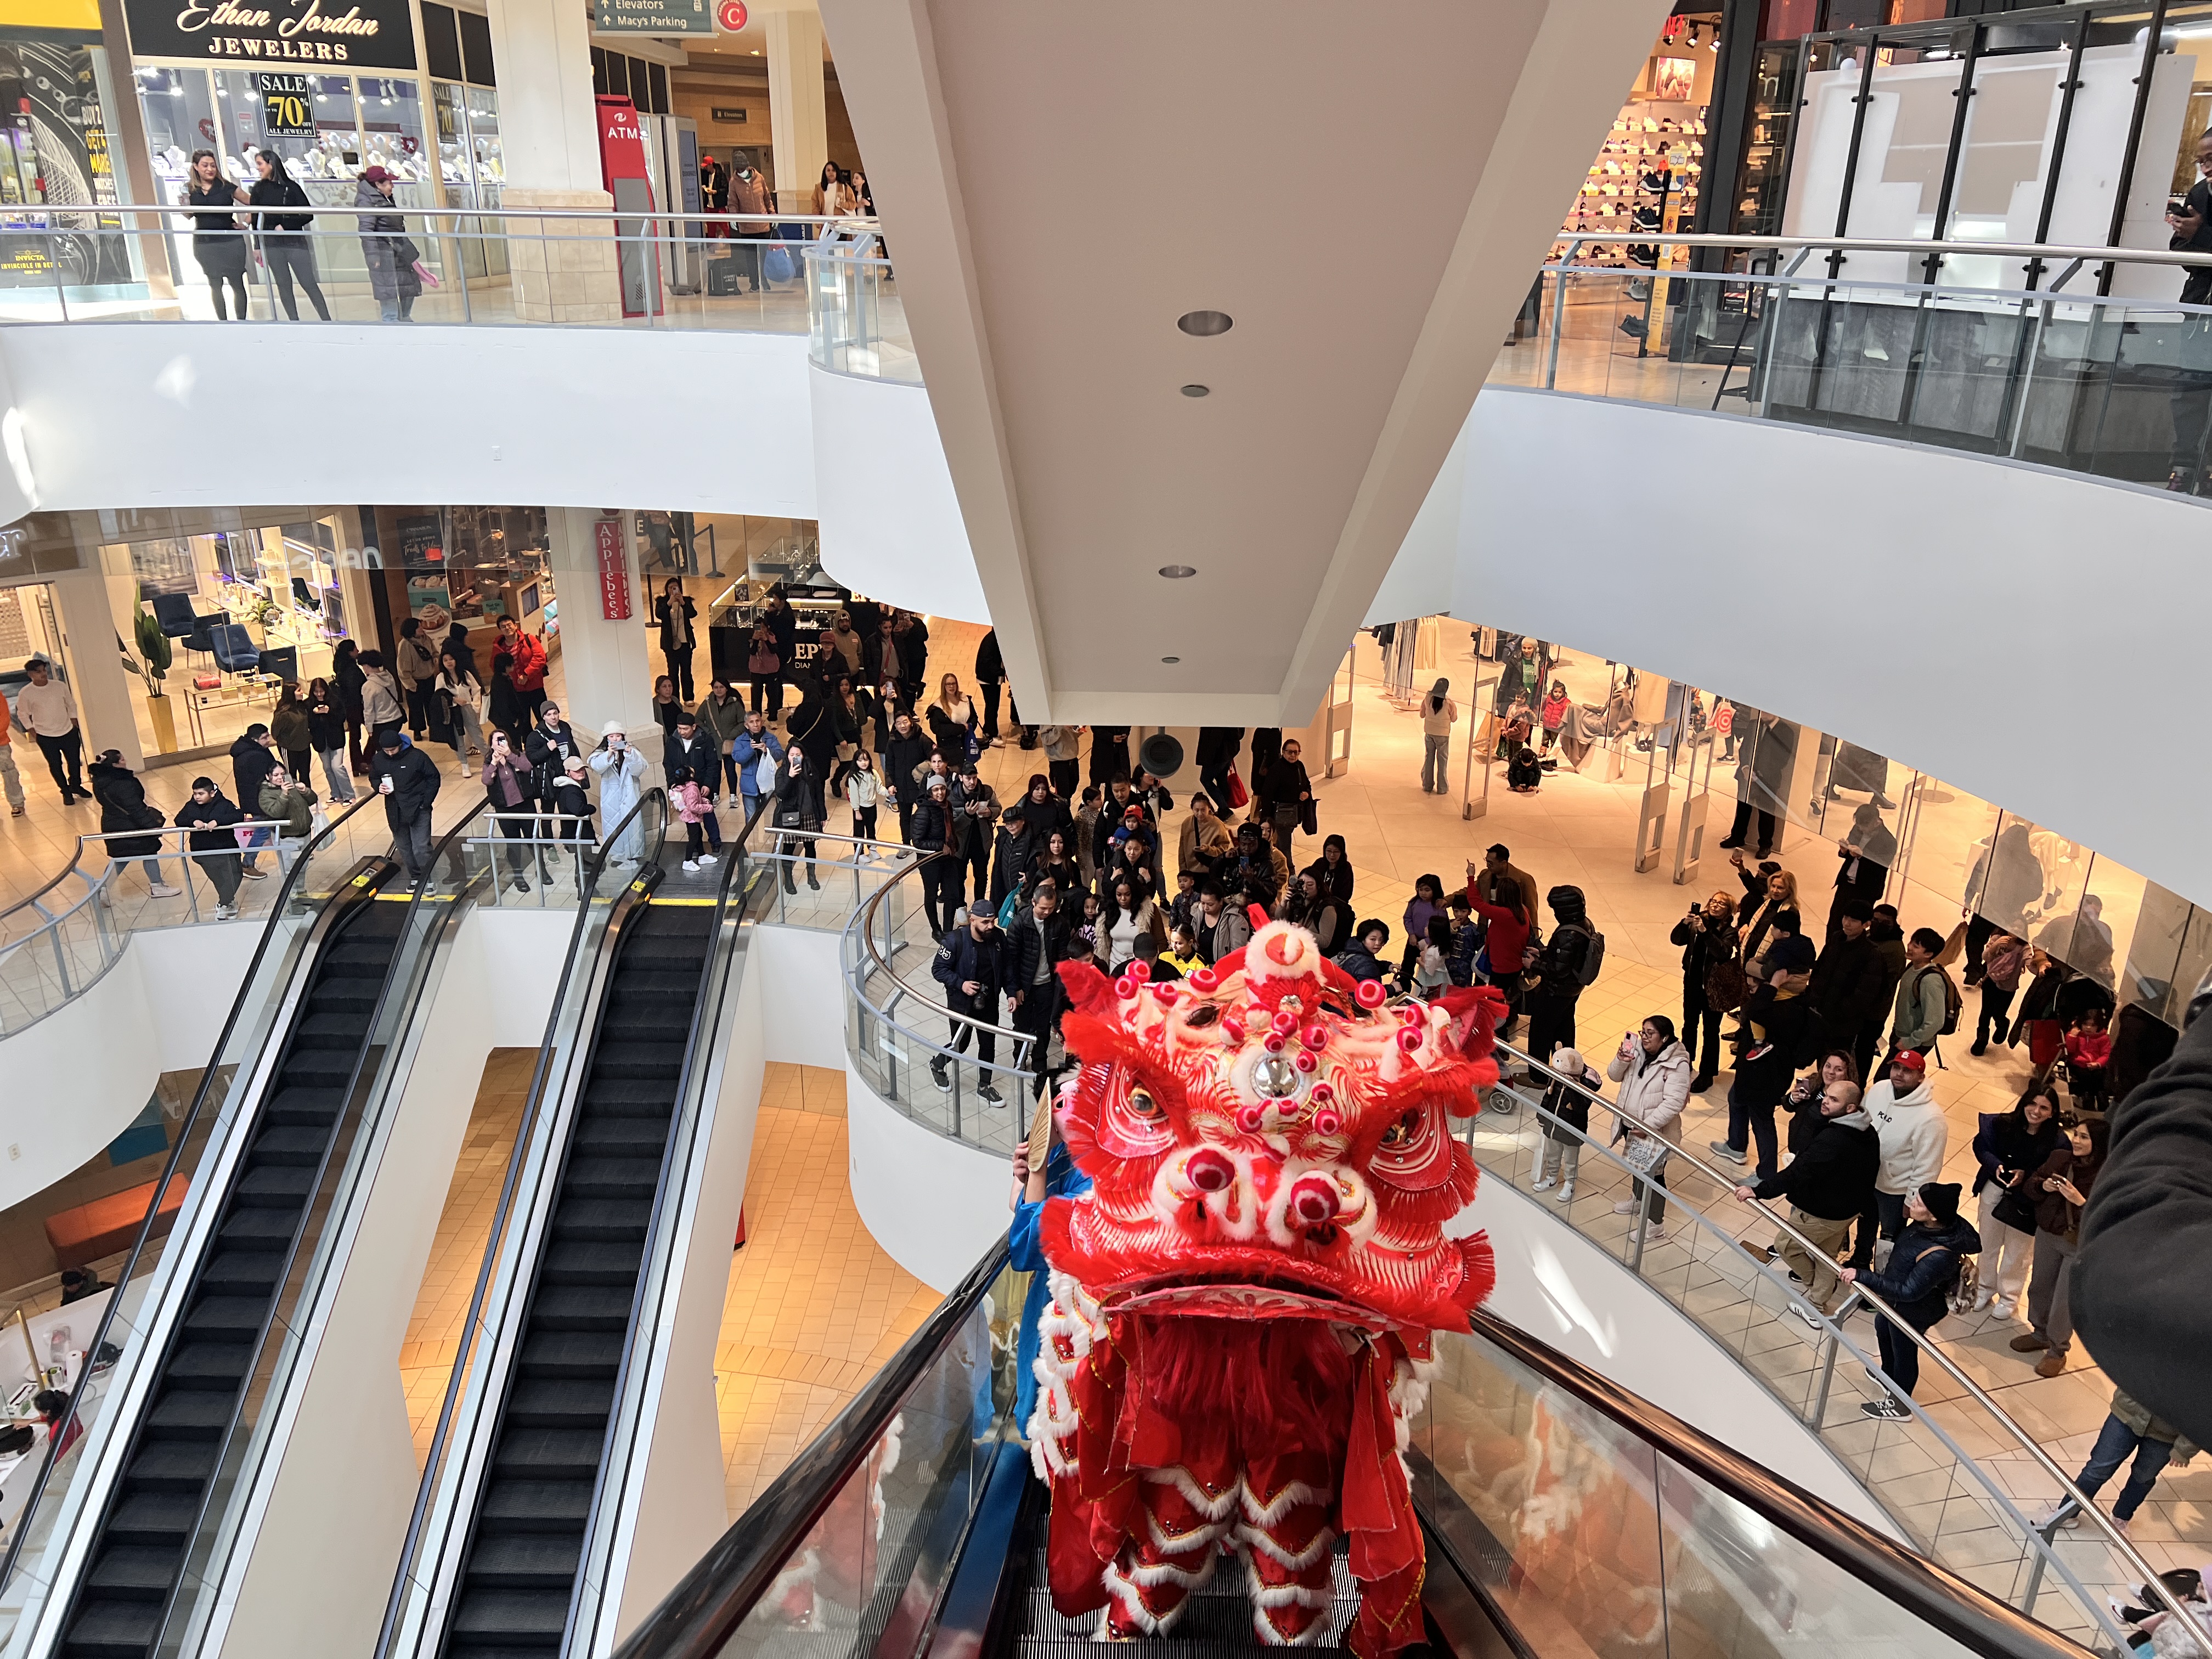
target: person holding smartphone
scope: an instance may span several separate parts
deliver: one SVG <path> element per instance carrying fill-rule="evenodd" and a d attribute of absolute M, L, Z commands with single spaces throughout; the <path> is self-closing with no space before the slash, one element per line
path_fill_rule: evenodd
<path fill-rule="evenodd" d="M 398 854 L 411 883 L 420 884 L 428 872 L 432 805 L 443 781 L 437 767 L 424 752 L 412 745 L 398 726 L 390 726 L 380 732 L 377 750 L 369 762 L 370 787 L 382 796 Z"/>
<path fill-rule="evenodd" d="M 1031 1275 L 1022 1312 L 1018 1334 L 1016 1423 L 1025 1434 L 1036 1406 L 1035 1364 L 1040 1350 L 1039 1324 L 1048 1292 L 1048 1267 L 1041 1243 L 1041 1223 L 1048 1197 L 1078 1197 L 1091 1192 L 1093 1182 L 1075 1164 L 1060 1133 L 1049 1098 L 1039 1102 L 1028 1136 L 1017 1146 L 1012 1158 L 1013 1190 L 1010 1202 L 1014 1214 L 1009 1232 L 1011 1266 Z"/>

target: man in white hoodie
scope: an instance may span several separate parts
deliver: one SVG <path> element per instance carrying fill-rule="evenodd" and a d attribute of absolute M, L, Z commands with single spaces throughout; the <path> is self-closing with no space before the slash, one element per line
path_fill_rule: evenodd
<path fill-rule="evenodd" d="M 1863 1107 L 1879 1137 L 1881 1161 L 1875 1188 L 1875 1216 L 1881 1238 L 1893 1241 L 1904 1227 L 1905 1195 L 1939 1178 L 1948 1147 L 1948 1125 L 1925 1078 L 1925 1056 L 1917 1050 L 1903 1049 L 1892 1058 L 1888 1077 L 1867 1090 Z M 1875 1229 L 1863 1216 L 1851 1262 L 1858 1266 L 1871 1261 Z"/>

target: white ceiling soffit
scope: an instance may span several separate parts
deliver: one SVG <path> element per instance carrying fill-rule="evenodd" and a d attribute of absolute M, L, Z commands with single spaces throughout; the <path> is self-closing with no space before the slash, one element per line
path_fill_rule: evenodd
<path fill-rule="evenodd" d="M 1060 720 L 1303 725 L 1412 521 L 1667 10 L 1667 0 L 1552 0 L 1548 4 L 1435 0 L 1219 0 L 1101 7 L 1033 0 L 823 0 L 822 9 L 993 618 L 1023 704 Z M 1228 313 L 1234 328 L 1209 339 L 1179 332 L 1176 319 L 1194 309 Z M 1165 565 L 1194 567 L 1188 580 L 1158 577 Z"/>

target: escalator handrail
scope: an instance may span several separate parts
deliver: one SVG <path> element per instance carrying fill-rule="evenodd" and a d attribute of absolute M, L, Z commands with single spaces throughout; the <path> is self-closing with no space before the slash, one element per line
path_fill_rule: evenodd
<path fill-rule="evenodd" d="M 581 879 L 577 912 L 542 1039 L 471 1297 L 460 1328 L 463 1345 L 477 1325 L 524 1164 L 525 1152 L 541 1111 L 562 1012 L 586 931 L 599 878 L 614 845 L 650 804 L 659 800 L 665 831 L 667 797 L 663 787 L 647 789 L 614 830 L 604 837 Z M 435 1479 L 450 1433 L 465 1370 L 457 1353 L 396 1567 L 393 1583 L 374 1650 L 374 1659 L 386 1659 L 405 1603 L 410 1567 L 427 1521 Z"/>
<path fill-rule="evenodd" d="M 615 1651 L 614 1659 L 713 1659 L 763 1595 L 850 1479 L 859 1472 L 922 1375 L 965 1334 L 970 1317 L 1009 1263 L 1009 1244 L 1003 1236 L 885 1365 L 731 1526 Z"/>
<path fill-rule="evenodd" d="M 649 1257 L 641 1261 L 624 1335 L 608 1421 L 586 1511 L 583 1536 L 587 1552 L 597 1528 L 609 1466 L 621 1422 L 621 1406 L 629 1385 L 641 1334 L 643 1302 L 650 1276 Z M 746 840 L 766 811 L 765 802 L 757 805 L 724 851 L 725 862 L 709 933 L 710 940 L 720 938 L 737 879 L 745 862 Z M 714 1011 L 703 982 L 696 997 L 679 1075 L 677 1112 L 705 1080 L 693 1077 Z M 672 1121 L 656 1182 L 653 1201 L 645 1230 L 647 1251 L 660 1237 L 675 1165 L 678 1139 Z M 586 1577 L 586 1560 L 580 1557 L 564 1626 L 562 1650 L 565 1655 L 574 1635 L 578 1612 Z M 703 979 L 711 979 L 714 959 L 711 944 Z M 749 892 L 738 893 L 739 924 Z"/>
<path fill-rule="evenodd" d="M 331 1135 L 317 1163 L 300 1230 L 286 1249 L 277 1280 L 278 1292 L 272 1297 L 252 1344 L 253 1371 L 258 1371 L 261 1356 L 276 1324 L 284 1287 L 289 1285 L 306 1235 L 307 1220 L 321 1192 L 345 1117 L 362 1085 L 362 1074 L 405 955 L 405 943 L 411 936 L 425 898 L 433 885 L 440 860 L 491 803 L 488 790 L 483 802 L 464 813 L 434 845 L 423 864 L 422 873 L 414 884 L 398 935 L 399 942 L 381 981 L 366 1026 L 362 1043 L 347 1078 Z M 211 1480 L 204 1490 L 186 1542 L 187 1561 L 193 1542 L 200 1537 L 221 1483 Z M 241 1389 L 219 1436 L 218 1443 L 227 1447 L 246 1407 L 246 1393 Z M 166 1638 L 169 1620 L 174 1617 L 184 1580 L 171 1590 L 162 1617 L 161 1635 Z M 162 1647 L 162 1638 L 157 1636 L 156 1649 Z M 465 891 L 465 882 L 456 891 Z M 416 1010 L 410 1006 L 410 1019 Z"/>
<path fill-rule="evenodd" d="M 2081 1659 L 2081 1646 L 1785 1478 L 1762 1466 L 1480 1307 L 1470 1316 L 1473 1332 L 1640 1441 L 1687 1469 L 1706 1484 L 1975 1653 L 2014 1659 Z"/>
<path fill-rule="evenodd" d="M 91 1340 L 83 1349 L 87 1370 L 106 1342 L 125 1289 L 131 1284 L 161 1212 L 161 1200 L 173 1178 L 214 1083 L 220 1060 L 238 1027 L 258 975 L 299 880 L 315 854 L 349 819 L 379 797 L 366 794 L 302 845 L 269 908 L 261 936 L 241 977 L 239 992 L 210 1051 L 210 1058 L 176 1133 L 143 1220 Z M 58 1449 L 69 1443 L 88 1376 L 70 1389 L 62 1419 L 50 1429 L 46 1452 L 0 1563 L 0 1591 L 13 1581 L 30 1522 L 50 1482 Z"/>

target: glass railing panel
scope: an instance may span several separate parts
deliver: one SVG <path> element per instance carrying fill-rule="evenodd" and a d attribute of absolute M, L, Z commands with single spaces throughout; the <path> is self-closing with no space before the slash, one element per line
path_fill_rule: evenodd
<path fill-rule="evenodd" d="M 1012 1436 L 1014 1335 L 1030 1276 L 1006 1269 L 997 1277 L 949 1344 L 926 1364 L 869 1454 L 837 1489 L 823 1515 L 793 1551 L 769 1590 L 717 1652 L 725 1659 L 785 1654 L 795 1635 L 828 1637 L 842 1654 L 871 1652 L 895 1620 L 919 1620 L 936 1602 L 958 1559 L 952 1547 L 982 1494 L 984 1474 L 1000 1443 Z"/>

